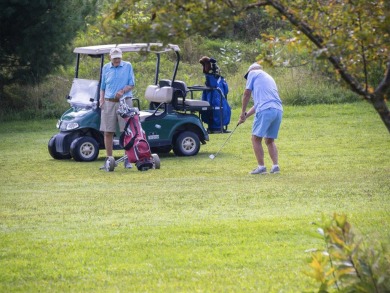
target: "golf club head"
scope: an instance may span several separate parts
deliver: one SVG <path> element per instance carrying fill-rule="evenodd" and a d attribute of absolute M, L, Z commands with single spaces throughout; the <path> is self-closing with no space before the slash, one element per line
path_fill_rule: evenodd
<path fill-rule="evenodd" d="M 228 141 L 239 125 L 238 122 L 236 126 L 237 127 L 235 127 L 226 140 L 222 145 L 218 151 L 217 151 L 215 155 L 213 154 L 212 153 L 209 157 L 210 159 L 214 159 L 216 156 L 217 155 L 218 155 L 221 150 Z"/>

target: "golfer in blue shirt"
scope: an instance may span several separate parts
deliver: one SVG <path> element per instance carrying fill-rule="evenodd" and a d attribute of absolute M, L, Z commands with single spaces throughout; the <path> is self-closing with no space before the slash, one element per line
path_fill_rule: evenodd
<path fill-rule="evenodd" d="M 117 111 L 119 107 L 119 102 L 121 98 L 127 98 L 126 102 L 131 108 L 132 104 L 132 91 L 135 85 L 135 81 L 133 68 L 130 62 L 122 61 L 122 50 L 116 47 L 110 50 L 110 57 L 111 61 L 109 63 L 105 64 L 102 70 L 102 76 L 100 92 L 101 123 L 100 129 L 104 134 L 104 140 L 107 157 L 111 157 L 113 153 L 113 138 L 116 131 L 117 123 L 119 124 L 120 131 L 124 131 L 125 123 L 124 119 L 117 114 Z"/>
<path fill-rule="evenodd" d="M 277 138 L 282 119 L 283 111 L 282 102 L 279 96 L 277 87 L 273 78 L 268 74 L 262 70 L 262 66 L 257 63 L 252 63 L 244 77 L 247 81 L 242 100 L 242 111 L 239 120 L 239 124 L 243 123 L 250 116 L 255 114 L 252 129 L 252 144 L 258 165 L 250 174 L 266 174 L 267 170 L 264 163 L 264 150 L 262 144 L 263 137 L 273 164 L 269 173 L 280 173 L 280 169 L 278 163 L 278 151 L 274 140 Z M 254 105 L 247 112 L 245 111 L 252 95 Z"/>

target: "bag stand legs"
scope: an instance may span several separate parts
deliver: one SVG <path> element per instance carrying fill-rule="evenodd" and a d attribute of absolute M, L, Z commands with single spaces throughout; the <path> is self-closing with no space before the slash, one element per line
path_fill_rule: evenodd
<path fill-rule="evenodd" d="M 104 163 L 105 164 L 98 169 L 103 170 L 110 172 L 114 171 L 115 167 L 117 167 L 119 163 L 123 162 L 127 159 L 127 155 L 124 155 L 124 156 L 116 160 L 115 159 L 114 157 L 107 157 Z M 153 167 L 151 168 L 156 169 L 160 169 L 160 159 L 158 155 L 156 154 L 152 154 Z M 143 169 L 139 171 L 145 171 L 148 169 Z"/>

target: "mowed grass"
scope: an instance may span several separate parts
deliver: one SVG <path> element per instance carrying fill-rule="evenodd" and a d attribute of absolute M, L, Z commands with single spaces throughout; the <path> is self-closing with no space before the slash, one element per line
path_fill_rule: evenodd
<path fill-rule="evenodd" d="M 228 142 L 214 160 L 209 159 L 209 154 L 215 154 L 228 137 L 228 134 L 210 134 L 210 140 L 195 157 L 175 157 L 172 153 L 161 157 L 161 169 L 144 172 L 124 169 L 122 165 L 111 172 L 99 170 L 106 152 L 101 151 L 98 161 L 89 163 L 53 160 L 47 152 L 47 143 L 50 137 L 57 132 L 54 120 L 0 123 L 0 292 L 291 292 L 299 292 L 316 289 L 317 285 L 302 272 L 307 270 L 308 248 L 324 248 L 324 242 L 316 236 L 316 225 L 324 215 L 330 218 L 334 213 L 346 213 L 357 234 L 368 242 L 379 241 L 388 242 L 390 217 L 390 135 L 370 105 L 362 102 L 357 104 L 286 107 L 278 141 L 281 174 L 257 176 L 247 174 L 256 166 L 250 140 L 251 119 L 237 128 Z M 230 129 L 234 128 L 239 112 L 234 109 Z M 267 168 L 271 167 L 270 160 L 266 156 Z M 123 152 L 118 151 L 114 154 L 119 158 Z"/>

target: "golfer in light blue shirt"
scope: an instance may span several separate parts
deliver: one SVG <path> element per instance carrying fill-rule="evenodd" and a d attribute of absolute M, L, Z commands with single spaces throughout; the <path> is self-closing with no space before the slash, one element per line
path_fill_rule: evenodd
<path fill-rule="evenodd" d="M 117 111 L 119 107 L 119 102 L 121 98 L 128 98 L 124 101 L 131 107 L 132 103 L 131 99 L 132 95 L 132 91 L 135 85 L 135 81 L 133 68 L 130 62 L 122 61 L 122 50 L 116 47 L 110 50 L 110 57 L 111 61 L 103 66 L 100 93 L 101 122 L 100 129 L 104 134 L 104 140 L 107 157 L 111 157 L 113 152 L 113 139 L 117 124 L 119 124 L 120 131 L 124 131 L 125 123 L 124 119 L 117 114 Z"/>
<path fill-rule="evenodd" d="M 273 164 L 269 173 L 280 173 L 280 169 L 278 163 L 278 151 L 274 140 L 277 138 L 282 119 L 283 111 L 282 102 L 279 96 L 277 86 L 273 78 L 262 69 L 261 65 L 254 63 L 249 67 L 247 72 L 244 77 L 247 81 L 242 100 L 242 110 L 239 121 L 239 124 L 243 123 L 250 116 L 255 114 L 252 129 L 252 143 L 254 152 L 257 160 L 258 166 L 249 174 L 266 174 L 267 170 L 264 163 L 264 150 L 262 144 L 263 137 Z M 252 95 L 254 106 L 245 112 Z"/>
<path fill-rule="evenodd" d="M 114 99 L 119 92 L 118 98 L 120 95 L 119 91 L 124 90 L 126 86 L 130 86 L 134 87 L 135 83 L 134 79 L 134 75 L 132 66 L 130 62 L 123 61 L 119 58 L 119 63 L 116 67 L 112 62 L 105 64 L 102 70 L 102 75 L 101 90 L 104 91 L 104 99 Z M 128 91 L 124 91 L 122 97 L 132 97 L 132 88 L 129 87 Z"/>

